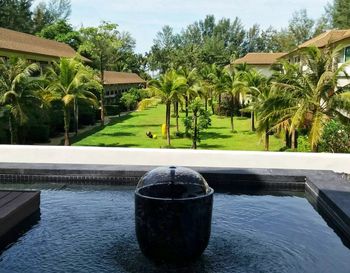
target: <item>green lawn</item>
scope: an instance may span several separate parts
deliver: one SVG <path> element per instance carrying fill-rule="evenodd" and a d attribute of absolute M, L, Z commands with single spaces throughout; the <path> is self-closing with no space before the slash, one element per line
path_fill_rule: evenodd
<path fill-rule="evenodd" d="M 78 137 L 78 139 L 73 139 L 74 145 L 85 146 L 99 146 L 122 147 L 157 148 L 161 148 L 166 147 L 166 140 L 161 137 L 161 126 L 165 121 L 165 105 L 159 105 L 156 107 L 139 112 L 135 112 L 123 117 L 117 118 L 103 129 Z M 230 119 L 216 116 L 212 116 L 212 126 L 203 133 L 198 149 L 239 150 L 261 151 L 265 149 L 260 137 L 250 131 L 250 118 L 235 118 L 235 125 L 236 133 L 231 133 L 230 128 Z M 174 136 L 175 130 L 175 117 L 171 121 L 172 126 L 171 131 L 172 136 L 171 143 L 172 147 L 177 148 L 191 148 L 191 140 L 187 138 L 178 138 Z M 270 151 L 277 151 L 284 146 L 283 140 L 272 136 L 270 139 Z M 156 139 L 151 139 L 146 136 L 146 131 L 150 131 L 159 137 Z M 185 113 L 181 113 L 180 123 L 180 131 L 184 131 L 182 119 Z"/>

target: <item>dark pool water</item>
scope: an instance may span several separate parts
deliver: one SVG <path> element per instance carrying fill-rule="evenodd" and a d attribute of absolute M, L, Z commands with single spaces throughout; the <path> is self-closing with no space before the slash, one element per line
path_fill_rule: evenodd
<path fill-rule="evenodd" d="M 120 189 L 96 190 L 91 188 L 68 190 L 43 190 L 41 197 L 41 220 L 15 243 L 0 254 L 0 273 L 27 272 L 149 272 L 268 272 L 297 272 L 320 273 L 325 272 L 346 273 L 350 272 L 350 250 L 344 246 L 340 239 L 308 202 L 305 198 L 290 196 L 260 196 L 215 194 L 214 199 L 212 234 L 207 250 L 199 261 L 185 267 L 178 267 L 153 264 L 143 257 L 137 245 L 134 230 L 134 214 L 133 191 L 129 189 Z"/>

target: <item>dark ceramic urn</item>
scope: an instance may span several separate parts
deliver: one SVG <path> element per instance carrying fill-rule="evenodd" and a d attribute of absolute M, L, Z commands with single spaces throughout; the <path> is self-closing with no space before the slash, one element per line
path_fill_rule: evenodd
<path fill-rule="evenodd" d="M 139 181 L 135 194 L 135 216 L 136 232 L 137 238 L 141 251 L 149 258 L 156 261 L 169 262 L 185 262 L 192 261 L 199 257 L 207 247 L 210 238 L 213 198 L 214 191 L 210 188 L 205 180 L 199 173 L 187 168 L 179 167 L 159 167 L 145 174 Z"/>

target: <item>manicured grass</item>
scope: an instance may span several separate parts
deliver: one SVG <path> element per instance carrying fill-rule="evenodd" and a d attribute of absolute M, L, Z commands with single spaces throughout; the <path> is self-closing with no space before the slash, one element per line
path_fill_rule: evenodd
<path fill-rule="evenodd" d="M 132 147 L 147 148 L 163 148 L 167 146 L 166 139 L 162 139 L 161 130 L 161 126 L 165 121 L 165 105 L 159 105 L 158 106 L 139 112 L 134 112 L 125 116 L 116 119 L 104 128 L 98 131 L 96 130 L 90 134 L 76 139 L 73 145 L 88 146 Z M 201 142 L 198 147 L 200 149 L 237 150 L 261 151 L 265 149 L 261 138 L 254 133 L 250 131 L 250 119 L 238 117 L 234 119 L 236 133 L 231 133 L 230 126 L 230 119 L 226 117 L 222 117 L 212 116 L 212 126 L 203 133 Z M 175 148 L 190 148 L 192 143 L 190 138 L 178 138 L 174 136 L 176 130 L 175 125 L 175 117 L 170 120 L 172 125 L 171 130 L 172 137 L 171 142 L 171 146 Z M 270 139 L 270 151 L 277 151 L 284 146 L 283 140 L 272 136 Z M 180 131 L 184 132 L 184 126 L 182 120 L 184 113 L 180 113 L 180 117 L 179 121 L 180 127 Z M 155 134 L 159 137 L 156 139 L 151 139 L 146 136 L 146 131 L 151 131 L 153 135 Z"/>

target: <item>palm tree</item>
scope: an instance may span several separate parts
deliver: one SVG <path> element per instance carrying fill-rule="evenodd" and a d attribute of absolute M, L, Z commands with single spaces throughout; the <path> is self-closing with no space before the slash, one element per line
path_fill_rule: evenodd
<path fill-rule="evenodd" d="M 244 72 L 243 75 L 243 80 L 246 82 L 247 86 L 247 93 L 249 96 L 249 102 L 248 106 L 243 110 L 248 111 L 251 113 L 251 131 L 255 132 L 255 114 L 254 107 L 256 100 L 258 100 L 260 93 L 260 88 L 263 88 L 267 81 L 266 77 L 265 77 L 258 71 L 254 69 L 248 69 L 250 70 Z"/>
<path fill-rule="evenodd" d="M 86 68 L 81 62 L 75 59 L 62 58 L 59 63 L 54 63 L 52 68 L 50 68 L 47 76 L 49 80 L 48 90 L 54 94 L 55 98 L 61 100 L 63 104 L 64 120 L 64 145 L 69 146 L 70 144 L 69 132 L 71 109 L 73 105 L 74 114 L 77 124 L 78 110 L 77 104 L 78 100 L 85 100 L 96 106 L 97 104 L 97 99 L 95 95 L 88 90 L 92 85 L 98 88 L 102 88 L 97 81 L 94 80 L 94 76 L 91 71 Z"/>
<path fill-rule="evenodd" d="M 167 143 L 170 147 L 170 113 L 171 103 L 175 100 L 179 100 L 186 88 L 186 78 L 177 74 L 175 70 L 171 69 L 157 79 L 154 79 L 149 82 L 149 89 L 161 97 L 166 106 L 166 127 Z"/>
<path fill-rule="evenodd" d="M 262 136 L 264 140 L 265 151 L 269 151 L 269 139 L 271 128 L 274 123 L 276 119 L 276 115 L 278 115 L 275 110 L 274 105 L 270 103 L 273 99 L 274 94 L 271 89 L 270 81 L 266 80 L 265 82 L 264 80 L 260 83 L 258 88 L 249 88 L 250 92 L 254 91 L 254 99 L 252 99 L 247 108 L 242 110 L 248 110 L 257 114 L 257 127 L 256 129 L 258 134 Z M 278 104 L 278 102 L 275 103 Z"/>
<path fill-rule="evenodd" d="M 231 131 L 234 132 L 234 122 L 233 118 L 235 109 L 235 105 L 241 94 L 245 93 L 247 88 L 246 84 L 243 80 L 242 74 L 234 69 L 227 68 L 226 70 L 225 68 L 225 76 L 223 77 L 225 85 L 223 86 L 223 90 L 228 94 L 230 98 L 229 102 L 230 108 Z"/>
<path fill-rule="evenodd" d="M 200 84 L 201 88 L 200 97 L 205 100 L 204 101 L 205 110 L 207 111 L 208 107 L 208 102 L 210 98 L 211 101 L 211 105 L 213 115 L 214 113 L 214 99 L 213 97 L 215 89 L 215 73 L 212 72 L 216 69 L 216 65 L 214 65 L 206 64 L 199 72 Z"/>
<path fill-rule="evenodd" d="M 185 105 L 185 116 L 187 119 L 189 112 L 189 104 L 192 98 L 193 98 L 198 94 L 194 91 L 194 87 L 199 81 L 197 70 L 196 68 L 195 68 L 191 70 L 187 68 L 180 68 L 178 72 L 178 74 L 186 78 L 186 89 L 184 93 Z"/>
<path fill-rule="evenodd" d="M 40 94 L 38 94 L 38 80 L 32 77 L 33 73 L 38 72 L 40 69 L 38 65 L 34 63 L 30 63 L 26 60 L 19 58 L 14 58 L 4 59 L 0 58 L 0 87 L 1 101 L 8 113 L 9 119 L 9 129 L 11 137 L 11 144 L 17 144 L 17 132 L 18 126 L 23 125 L 27 120 L 27 110 L 35 106 L 40 107 Z"/>
<path fill-rule="evenodd" d="M 271 102 L 276 107 L 275 111 L 278 118 L 274 127 L 280 127 L 288 125 L 292 138 L 295 138 L 295 132 L 297 129 L 304 128 L 308 130 L 310 143 L 312 150 L 316 152 L 322 135 L 324 126 L 329 119 L 335 116 L 339 116 L 345 119 L 349 120 L 348 115 L 350 108 L 350 83 L 343 86 L 339 86 L 339 76 L 346 76 L 345 69 L 350 63 L 346 63 L 336 68 L 334 64 L 341 48 L 321 50 L 315 47 L 306 48 L 303 54 L 304 65 L 300 67 L 292 67 L 291 65 L 284 63 L 284 72 L 277 76 L 273 84 L 276 94 Z M 294 141 L 292 139 L 292 146 Z"/>
<path fill-rule="evenodd" d="M 227 69 L 221 67 L 216 65 L 217 64 L 213 64 L 208 67 L 209 71 L 209 75 L 208 76 L 214 88 L 214 91 L 218 98 L 218 113 L 220 116 L 221 112 L 222 96 L 222 95 L 225 91 L 226 83 L 226 78 L 225 74 Z"/>

